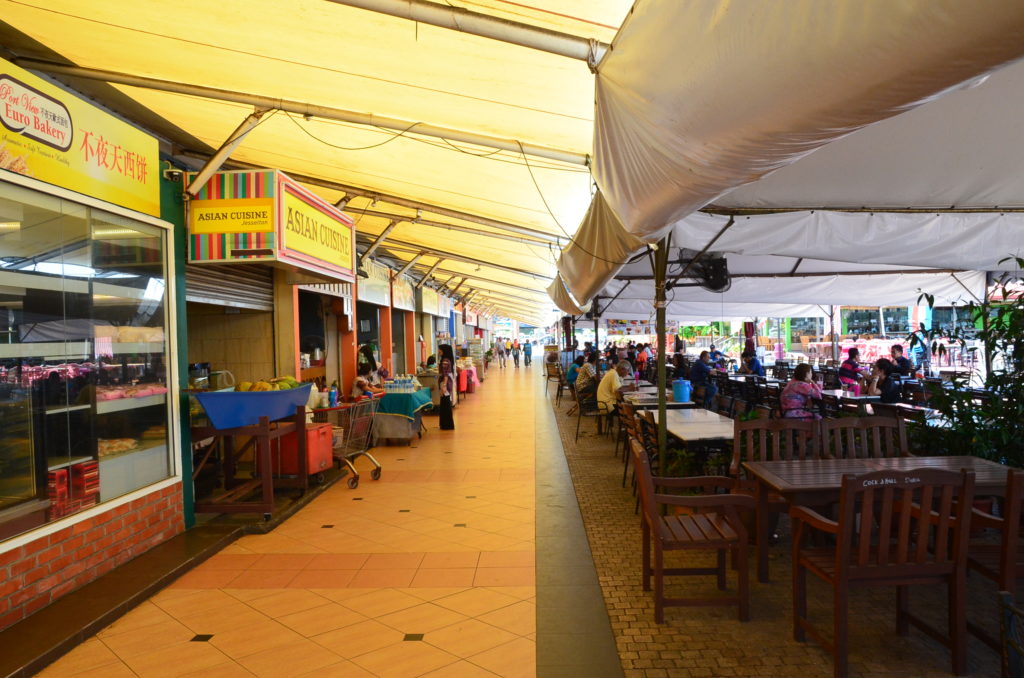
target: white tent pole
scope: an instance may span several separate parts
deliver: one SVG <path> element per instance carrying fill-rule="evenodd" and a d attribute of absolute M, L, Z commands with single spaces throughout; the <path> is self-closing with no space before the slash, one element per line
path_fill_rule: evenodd
<path fill-rule="evenodd" d="M 271 109 L 266 107 L 260 108 L 258 107 L 237 127 L 222 145 L 206 162 L 196 175 L 185 191 L 194 198 L 209 179 L 216 173 L 249 133 L 259 125 L 262 117 Z"/>
<path fill-rule="evenodd" d="M 433 137 L 485 147 L 527 154 L 569 164 L 589 166 L 589 155 L 519 141 L 412 121 L 265 96 L 133 75 L 112 71 L 64 65 L 32 59 L 15 59 L 23 67 L 39 71 L 181 94 L 221 101 L 226 101 L 279 110 L 304 116 L 310 116 Z"/>
<path fill-rule="evenodd" d="M 884 319 L 884 314 L 883 307 L 878 307 L 879 323 L 879 328 L 881 337 L 883 338 L 887 335 Z"/>
<path fill-rule="evenodd" d="M 538 27 L 472 11 L 459 7 L 421 0 L 329 0 L 338 4 L 359 8 L 444 28 L 510 43 L 587 62 L 592 69 L 596 68 L 610 46 L 602 42 Z"/>
<path fill-rule="evenodd" d="M 835 317 L 835 305 L 829 305 L 829 312 L 832 340 L 832 360 L 837 363 L 839 359 L 839 352 L 838 335 Z"/>

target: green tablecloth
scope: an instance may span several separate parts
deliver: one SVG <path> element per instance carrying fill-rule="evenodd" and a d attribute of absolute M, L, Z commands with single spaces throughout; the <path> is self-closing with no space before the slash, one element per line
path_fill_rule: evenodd
<path fill-rule="evenodd" d="M 380 400 L 377 412 L 378 415 L 392 415 L 401 416 L 411 420 L 415 419 L 417 413 L 424 408 L 431 405 L 431 389 L 424 387 L 413 393 L 386 393 Z"/>

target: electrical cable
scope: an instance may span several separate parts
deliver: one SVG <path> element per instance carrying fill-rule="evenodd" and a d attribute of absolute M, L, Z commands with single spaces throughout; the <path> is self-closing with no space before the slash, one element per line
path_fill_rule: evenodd
<path fill-rule="evenodd" d="M 629 262 L 633 255 L 631 253 L 625 261 L 613 261 L 589 251 L 577 242 L 561 224 L 551 209 L 539 185 L 521 143 L 517 141 L 520 147 L 520 152 L 522 156 L 536 190 L 549 215 L 571 244 L 579 249 L 592 258 L 597 259 L 616 266 L 622 266 Z"/>
<path fill-rule="evenodd" d="M 287 117 L 303 132 L 316 141 L 327 146 L 340 150 L 351 151 L 356 151 L 367 150 L 380 147 L 405 135 L 414 127 L 423 123 L 417 122 L 412 123 L 407 127 L 384 141 L 379 143 L 361 147 L 346 147 L 334 144 L 318 137 L 304 127 L 295 119 L 291 113 L 285 112 Z"/>

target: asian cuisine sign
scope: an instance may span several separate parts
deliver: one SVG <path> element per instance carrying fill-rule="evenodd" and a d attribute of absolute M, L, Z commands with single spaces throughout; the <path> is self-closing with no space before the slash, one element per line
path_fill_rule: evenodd
<path fill-rule="evenodd" d="M 158 142 L 155 138 L 114 117 L 19 67 L 0 59 L 0 169 L 13 172 L 150 215 L 159 216 Z"/>
<path fill-rule="evenodd" d="M 189 260 L 194 263 L 279 262 L 349 282 L 354 280 L 354 233 L 351 219 L 333 206 L 305 189 L 282 173 L 274 171 L 241 171 L 219 173 L 211 178 L 189 205 Z"/>

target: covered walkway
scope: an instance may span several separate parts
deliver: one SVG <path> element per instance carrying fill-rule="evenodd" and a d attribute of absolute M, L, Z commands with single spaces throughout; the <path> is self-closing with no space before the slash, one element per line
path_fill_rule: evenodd
<path fill-rule="evenodd" d="M 167 676 L 445 676 L 622 675 L 550 407 L 543 394 L 539 363 L 530 369 L 491 369 L 484 385 L 456 408 L 456 432 L 439 431 L 436 417 L 426 417 L 427 433 L 411 447 L 375 448 L 385 470 L 379 483 L 365 479 L 356 491 L 339 482 L 272 533 L 241 538 L 45 670 L 43 676 Z M 534 556 L 538 541 L 546 545 L 540 563 Z"/>

